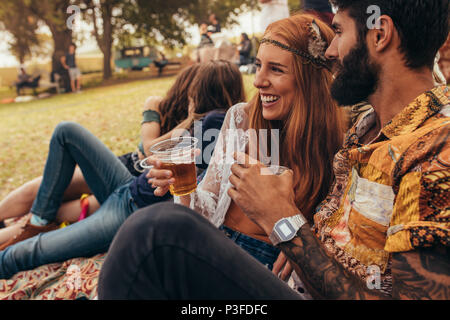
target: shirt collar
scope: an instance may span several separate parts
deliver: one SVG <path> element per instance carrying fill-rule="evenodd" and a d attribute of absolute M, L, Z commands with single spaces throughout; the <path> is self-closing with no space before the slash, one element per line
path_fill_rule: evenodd
<path fill-rule="evenodd" d="M 443 107 L 449 105 L 450 101 L 449 99 L 450 91 L 447 86 L 439 86 L 420 95 L 389 122 L 385 125 L 381 131 L 381 135 L 390 139 L 397 136 L 409 133 L 414 131 L 428 119 L 441 111 Z M 375 111 L 372 108 L 363 115 L 350 132 L 359 139 L 363 136 L 375 125 L 376 117 Z"/>
<path fill-rule="evenodd" d="M 444 106 L 449 105 L 449 90 L 447 86 L 440 86 L 434 88 L 431 90 L 424 93 L 419 96 L 398 114 L 387 124 L 383 128 L 381 132 L 390 139 L 396 136 L 407 134 L 412 132 L 422 125 L 427 120 L 442 110 Z"/>

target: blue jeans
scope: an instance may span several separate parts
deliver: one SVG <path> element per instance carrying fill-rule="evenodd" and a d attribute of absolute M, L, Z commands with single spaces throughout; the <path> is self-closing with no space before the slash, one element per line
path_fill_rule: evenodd
<path fill-rule="evenodd" d="M 81 221 L 64 228 L 41 234 L 15 244 L 0 252 L 0 279 L 9 278 L 19 271 L 29 270 L 45 264 L 59 262 L 77 257 L 90 256 L 107 251 L 111 242 L 117 231 L 129 215 L 138 209 L 130 194 L 129 184 L 135 179 L 117 157 L 98 139 L 87 130 L 75 123 L 69 122 L 63 122 L 57 126 L 51 139 L 49 153 L 44 172 L 42 183 L 32 207 L 31 212 L 49 221 L 55 220 L 58 209 L 62 202 L 64 192 L 70 183 L 76 166 L 80 167 L 88 185 L 102 206 L 92 215 Z"/>
<path fill-rule="evenodd" d="M 223 231 L 227 237 L 234 241 L 236 244 L 246 251 L 255 258 L 268 268 L 269 270 L 273 270 L 273 265 L 277 258 L 281 250 L 267 243 L 251 237 L 234 230 L 223 225 L 218 228 Z"/>

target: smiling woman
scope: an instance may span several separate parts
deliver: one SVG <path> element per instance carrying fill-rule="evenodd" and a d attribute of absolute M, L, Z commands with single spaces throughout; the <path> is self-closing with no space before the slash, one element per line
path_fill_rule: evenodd
<path fill-rule="evenodd" d="M 267 120 L 277 120 L 284 119 L 289 110 L 286 106 L 291 105 L 295 95 L 295 83 L 294 74 L 292 71 L 292 54 L 278 47 L 271 45 L 262 45 L 258 53 L 256 60 L 256 64 L 258 71 L 253 85 L 260 90 L 259 91 L 263 113 L 263 117 Z"/>
<path fill-rule="evenodd" d="M 258 145 L 256 157 L 265 164 L 266 150 L 279 150 L 280 164 L 291 169 L 293 184 L 291 189 L 284 189 L 284 195 L 289 192 L 295 204 L 308 219 L 312 218 L 314 208 L 324 198 L 333 178 L 332 171 L 332 159 L 342 143 L 344 130 L 340 111 L 329 95 L 332 76 L 325 59 L 325 49 L 333 37 L 333 32 L 324 22 L 316 21 L 309 15 L 297 15 L 272 23 L 267 29 L 257 55 L 257 69 L 254 85 L 258 91 L 250 103 L 236 104 L 227 113 L 210 163 L 205 176 L 196 191 L 187 196 L 175 197 L 175 201 L 191 208 L 204 216 L 230 238 L 271 270 L 280 252 L 278 248 L 272 245 L 265 230 L 247 217 L 242 208 L 242 203 L 238 205 L 234 197 L 238 191 L 241 177 L 232 170 L 234 152 L 251 152 L 253 147 L 251 133 L 256 132 Z M 167 186 L 163 176 L 170 173 L 165 171 L 154 161 L 155 168 L 148 173 L 154 184 L 164 190 Z M 291 272 L 280 272 L 280 277 L 287 278 Z M 258 188 L 242 191 L 258 194 Z M 264 140 L 270 135 L 270 145 Z M 271 138 L 279 133 L 279 140 Z M 283 193 L 281 189 L 272 191 Z"/>
<path fill-rule="evenodd" d="M 252 100 L 250 108 L 250 127 L 257 129 L 279 129 L 281 138 L 280 144 L 281 164 L 292 169 L 294 173 L 295 201 L 306 217 L 311 218 L 315 207 L 325 195 L 332 180 L 331 167 L 333 157 L 341 144 L 344 130 L 341 113 L 329 94 L 332 75 L 324 54 L 326 48 L 334 36 L 333 31 L 325 24 L 309 15 L 298 15 L 270 24 L 264 35 L 257 57 L 257 72 L 254 85 L 259 91 L 259 97 Z"/>

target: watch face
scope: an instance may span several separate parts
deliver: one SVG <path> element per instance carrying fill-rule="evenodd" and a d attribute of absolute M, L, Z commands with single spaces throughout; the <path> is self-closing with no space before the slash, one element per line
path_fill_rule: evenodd
<path fill-rule="evenodd" d="M 282 241 L 286 241 L 290 240 L 294 237 L 296 232 L 294 228 L 290 222 L 286 219 L 284 219 L 275 225 L 275 230 L 281 239 Z"/>

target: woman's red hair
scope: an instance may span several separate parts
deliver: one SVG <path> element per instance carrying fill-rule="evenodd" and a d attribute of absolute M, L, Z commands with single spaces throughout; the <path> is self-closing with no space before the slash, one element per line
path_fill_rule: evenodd
<path fill-rule="evenodd" d="M 250 127 L 259 132 L 259 129 L 280 129 L 280 163 L 294 171 L 294 182 L 295 202 L 304 215 L 311 221 L 316 206 L 325 198 L 333 179 L 332 164 L 334 155 L 339 149 L 343 141 L 344 127 L 341 111 L 331 97 L 330 90 L 332 75 L 327 69 L 318 67 L 306 62 L 302 57 L 292 54 L 293 58 L 292 69 L 295 75 L 297 92 L 293 103 L 286 118 L 282 121 L 269 121 L 263 118 L 261 100 L 258 95 L 251 100 L 249 113 L 250 119 Z M 265 37 L 277 36 L 288 46 L 304 52 L 308 52 L 309 37 L 309 26 L 315 17 L 305 14 L 299 14 L 273 23 L 266 28 Z M 329 45 L 334 37 L 332 29 L 326 24 L 316 18 L 315 20 L 320 29 L 322 37 Z"/>

